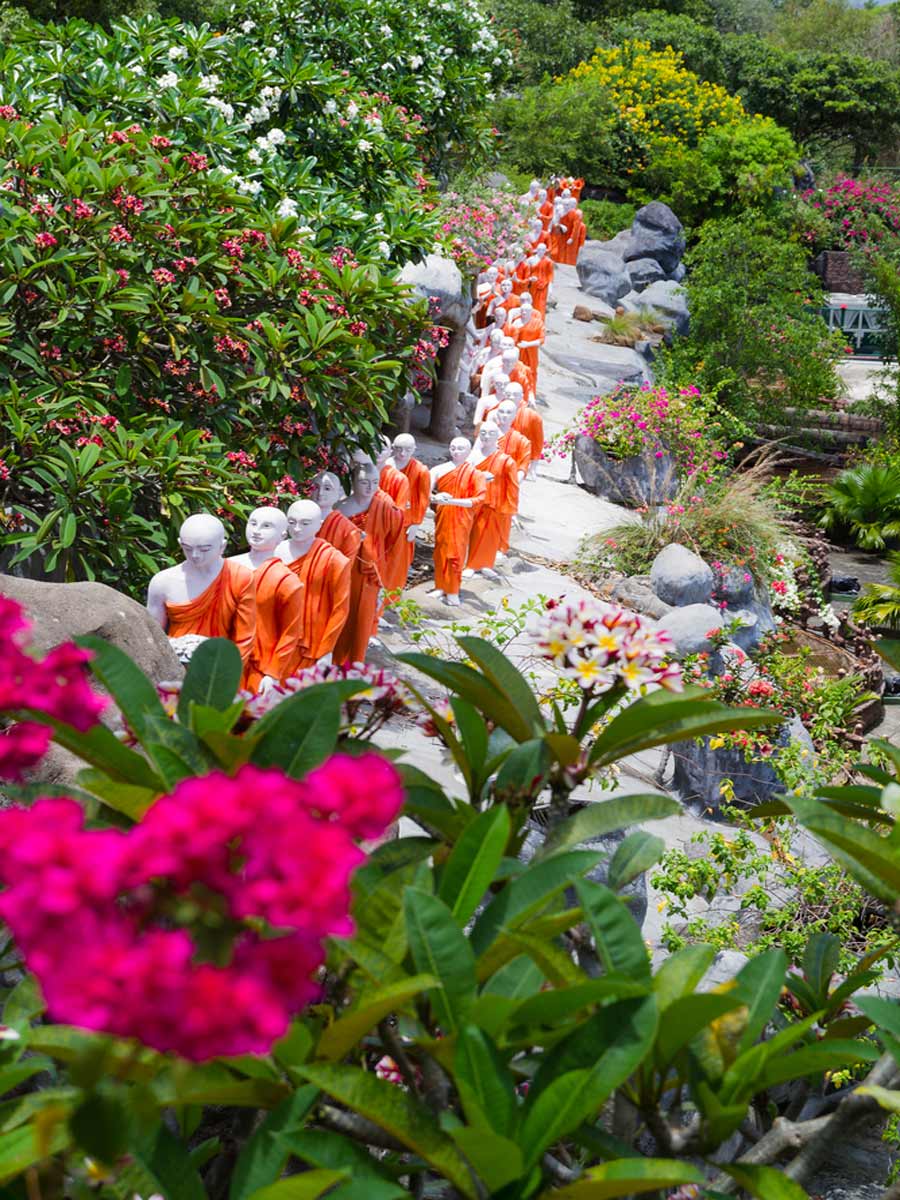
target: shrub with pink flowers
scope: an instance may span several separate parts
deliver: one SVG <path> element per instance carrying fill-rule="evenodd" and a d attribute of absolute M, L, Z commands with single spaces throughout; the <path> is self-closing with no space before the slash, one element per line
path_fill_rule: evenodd
<path fill-rule="evenodd" d="M 718 412 L 696 386 L 669 388 L 645 383 L 636 388 L 620 384 L 610 394 L 594 397 L 578 414 L 573 426 L 553 440 L 546 453 L 563 457 L 570 454 L 579 435 L 590 437 L 613 459 L 622 459 L 645 456 L 662 459 L 667 454 L 672 456 L 684 481 L 692 481 L 698 486 L 710 482 L 717 471 L 727 460 L 727 450 L 721 437 L 722 427 Z"/>
<path fill-rule="evenodd" d="M 858 179 L 839 173 L 829 186 L 801 192 L 798 217 L 803 238 L 813 251 L 832 249 L 852 250 L 878 246 L 887 236 L 900 234 L 900 194 L 894 184 L 885 179 L 871 178 Z"/>
<path fill-rule="evenodd" d="M 481 271 L 522 249 L 529 225 L 530 214 L 521 208 L 512 192 L 484 188 L 469 195 L 447 192 L 441 196 L 437 212 L 439 224 L 437 241 L 443 252 L 454 260 L 465 278 L 473 279 Z"/>

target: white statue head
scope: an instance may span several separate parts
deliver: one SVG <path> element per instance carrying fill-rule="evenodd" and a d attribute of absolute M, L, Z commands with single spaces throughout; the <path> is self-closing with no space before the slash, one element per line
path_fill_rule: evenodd
<path fill-rule="evenodd" d="M 395 465 L 399 470 L 403 470 L 413 459 L 418 445 L 413 435 L 404 432 L 395 437 L 393 443 L 393 457 Z"/>
<path fill-rule="evenodd" d="M 496 396 L 502 397 L 505 393 L 510 383 L 510 378 L 508 374 L 502 371 L 493 376 L 493 389 Z"/>
<path fill-rule="evenodd" d="M 523 309 L 529 309 L 533 307 L 533 298 L 530 292 L 525 291 L 520 294 L 520 304 Z"/>
<path fill-rule="evenodd" d="M 179 544 L 184 555 L 185 562 L 190 566 L 201 570 L 210 567 L 223 557 L 226 541 L 226 532 L 223 524 L 217 517 L 206 513 L 190 515 L 182 524 L 179 530 Z"/>
<path fill-rule="evenodd" d="M 251 551 L 274 551 L 280 542 L 284 540 L 287 532 L 287 517 L 281 510 L 270 506 L 263 506 L 253 511 L 248 518 L 245 529 L 246 539 Z"/>
<path fill-rule="evenodd" d="M 505 298 L 509 296 L 512 292 L 513 285 L 512 280 L 505 276 L 500 283 L 500 293 Z"/>
<path fill-rule="evenodd" d="M 359 464 L 355 469 L 353 475 L 353 484 L 352 493 L 355 498 L 367 506 L 378 488 L 380 473 L 379 468 L 371 464 Z"/>
<path fill-rule="evenodd" d="M 385 466 L 393 451 L 392 443 L 389 438 L 383 435 L 379 435 L 378 440 L 378 449 L 375 456 L 374 462 L 379 471 Z"/>
<path fill-rule="evenodd" d="M 337 476 L 333 472 L 323 471 L 313 479 L 312 500 L 323 510 L 331 510 L 337 502 L 345 498 L 344 490 Z"/>
<path fill-rule="evenodd" d="M 491 419 L 482 424 L 479 434 L 479 442 L 481 451 L 486 458 L 496 451 L 501 433 L 499 426 Z"/>
<path fill-rule="evenodd" d="M 485 277 L 488 282 L 492 284 L 495 282 L 499 274 L 499 267 L 492 265 L 485 270 Z"/>
<path fill-rule="evenodd" d="M 519 361 L 519 349 L 514 345 L 505 347 L 503 349 L 501 358 L 502 370 L 505 375 L 509 376 Z"/>
<path fill-rule="evenodd" d="M 493 350 L 499 350 L 503 341 L 505 336 L 503 333 L 502 328 L 498 326 L 492 329 L 489 336 L 489 341 L 490 345 Z"/>
<path fill-rule="evenodd" d="M 313 500 L 299 500 L 292 503 L 287 513 L 287 524 L 290 541 L 300 543 L 311 542 L 318 532 L 323 522 L 323 512 Z"/>
<path fill-rule="evenodd" d="M 533 196 L 537 195 L 541 187 L 540 180 L 536 179 L 532 179 L 529 185 L 529 195 Z"/>
<path fill-rule="evenodd" d="M 541 187 L 537 194 L 537 199 L 538 203 L 542 205 L 546 201 L 548 193 L 546 188 Z"/>
<path fill-rule="evenodd" d="M 504 398 L 504 402 L 512 402 L 518 408 L 524 398 L 524 390 L 521 384 L 517 382 L 510 382 L 505 389 Z"/>
<path fill-rule="evenodd" d="M 540 242 L 535 246 L 534 253 L 536 257 L 541 258 L 549 251 L 546 243 Z"/>
<path fill-rule="evenodd" d="M 449 452 L 451 460 L 455 465 L 459 465 L 466 460 L 472 448 L 471 442 L 465 437 L 460 436 L 453 438 L 449 445 Z"/>
<path fill-rule="evenodd" d="M 508 433 L 516 416 L 517 408 L 517 404 L 509 398 L 505 398 L 500 404 L 492 416 L 503 434 Z"/>

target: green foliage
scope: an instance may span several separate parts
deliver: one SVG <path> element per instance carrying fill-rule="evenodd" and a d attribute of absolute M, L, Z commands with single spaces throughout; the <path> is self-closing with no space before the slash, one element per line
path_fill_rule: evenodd
<path fill-rule="evenodd" d="M 825 495 L 826 507 L 821 519 L 822 526 L 832 533 L 846 533 L 862 548 L 868 550 L 883 550 L 900 536 L 900 464 L 874 462 L 859 464 L 840 473 L 830 484 Z"/>
<path fill-rule="evenodd" d="M 619 232 L 630 227 L 637 209 L 637 204 L 625 202 L 621 203 L 605 200 L 581 199 L 580 206 L 586 226 L 588 239 L 609 240 Z"/>
<path fill-rule="evenodd" d="M 856 620 L 864 624 L 893 630 L 900 629 L 900 554 L 893 553 L 888 556 L 888 572 L 890 581 L 886 583 L 867 583 L 853 606 L 853 615 Z"/>
<path fill-rule="evenodd" d="M 750 423 L 761 420 L 785 424 L 785 408 L 805 409 L 838 395 L 840 383 L 835 367 L 844 353 L 844 340 L 828 331 L 822 318 L 809 308 L 816 303 L 817 280 L 808 272 L 804 250 L 785 238 L 784 230 L 755 212 L 708 223 L 701 229 L 697 243 L 685 256 L 690 269 L 685 284 L 691 318 L 690 336 L 677 342 L 666 363 L 665 374 L 680 382 L 685 380 L 717 394 L 721 403 Z"/>
<path fill-rule="evenodd" d="M 579 20 L 574 0 L 492 0 L 488 7 L 500 27 L 511 37 L 515 56 L 515 76 L 518 87 L 539 85 L 546 76 L 564 73 L 588 57 L 602 41 L 600 26 L 591 19 Z"/>

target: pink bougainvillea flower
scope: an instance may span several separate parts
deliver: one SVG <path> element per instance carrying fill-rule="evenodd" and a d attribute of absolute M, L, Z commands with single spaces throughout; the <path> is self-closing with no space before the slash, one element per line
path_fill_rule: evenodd
<path fill-rule="evenodd" d="M 357 839 L 380 836 L 399 813 L 403 798 L 398 773 L 388 761 L 371 752 L 358 757 L 337 756 L 300 781 L 278 771 L 245 765 L 232 778 L 219 773 L 186 780 L 153 804 L 140 822 L 127 832 L 85 830 L 81 807 L 71 799 L 40 799 L 29 809 L 11 808 L 0 813 L 0 916 L 11 928 L 28 966 L 38 978 L 52 1019 L 139 1040 L 154 1048 L 198 1061 L 221 1055 L 264 1054 L 287 1029 L 292 1015 L 317 996 L 316 974 L 325 959 L 324 938 L 352 934 L 350 878 L 365 858 Z"/>

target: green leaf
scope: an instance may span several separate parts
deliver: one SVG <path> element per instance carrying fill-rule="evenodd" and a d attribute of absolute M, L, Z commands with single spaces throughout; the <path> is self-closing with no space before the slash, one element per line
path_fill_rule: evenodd
<path fill-rule="evenodd" d="M 833 856 L 868 890 L 880 899 L 892 904 L 900 890 L 900 869 L 895 854 L 885 838 L 866 828 L 848 821 L 816 801 L 805 797 L 785 796 L 785 802 L 799 821 L 803 825 L 828 847 Z"/>
<path fill-rule="evenodd" d="M 786 1176 L 782 1170 L 773 1167 L 736 1163 L 722 1164 L 720 1168 L 734 1179 L 738 1186 L 760 1200 L 809 1200 L 808 1194 L 801 1185 Z"/>
<path fill-rule="evenodd" d="M 519 927 L 548 904 L 555 897 L 585 872 L 602 860 L 602 856 L 590 851 L 575 851 L 534 863 L 498 893 L 478 918 L 470 936 L 472 948 L 480 956 L 491 944 L 501 931 L 509 932 Z"/>
<path fill-rule="evenodd" d="M 648 820 L 659 819 L 674 815 L 682 810 L 680 805 L 672 798 L 656 793 L 620 796 L 610 800 L 590 803 L 560 825 L 541 850 L 541 856 L 546 857 L 587 841 Z"/>
<path fill-rule="evenodd" d="M 75 639 L 76 644 L 92 652 L 90 667 L 93 673 L 112 696 L 129 725 L 139 739 L 143 738 L 147 717 L 154 716 L 168 722 L 166 714 L 154 685 L 135 664 L 128 654 L 118 647 L 95 635 L 86 635 Z"/>
<path fill-rule="evenodd" d="M 493 788 L 495 798 L 501 801 L 520 802 L 526 798 L 536 798 L 544 784 L 552 763 L 550 748 L 544 738 L 535 738 L 522 742 L 505 755 L 495 778 Z"/>
<path fill-rule="evenodd" d="M 341 1017 L 323 1031 L 316 1048 L 316 1057 L 332 1061 L 336 1061 L 344 1057 L 354 1045 L 387 1015 L 402 1008 L 413 997 L 429 989 L 440 986 L 439 979 L 434 975 L 420 974 L 386 985 L 364 995 L 364 1001 L 357 1009 Z"/>
<path fill-rule="evenodd" d="M 314 1170 L 286 1178 L 252 1193 L 248 1200 L 316 1200 L 336 1184 L 347 1178 L 347 1172 L 330 1170 Z"/>
<path fill-rule="evenodd" d="M 774 1056 L 766 1063 L 759 1080 L 761 1089 L 771 1088 L 777 1084 L 857 1064 L 874 1062 L 879 1056 L 878 1049 L 871 1043 L 837 1038 L 820 1041 L 803 1047 L 791 1054 Z"/>
<path fill-rule="evenodd" d="M 470 1200 L 475 1200 L 476 1192 L 467 1166 L 453 1142 L 440 1128 L 428 1110 L 414 1098 L 388 1082 L 377 1078 L 373 1073 L 354 1067 L 325 1064 L 308 1064 L 300 1070 L 309 1081 L 355 1112 L 375 1123 L 430 1165 Z"/>
<path fill-rule="evenodd" d="M 747 1023 L 738 1049 L 742 1052 L 750 1048 L 763 1031 L 773 1015 L 780 995 L 787 967 L 787 955 L 780 949 L 771 949 L 750 960 L 742 969 L 736 977 L 738 993 L 748 1009 Z"/>
<path fill-rule="evenodd" d="M 434 976 L 441 984 L 431 991 L 432 1004 L 444 1033 L 453 1032 L 464 1022 L 474 1000 L 476 991 L 475 961 L 471 945 L 455 921 L 449 909 L 441 899 L 417 888 L 409 887 L 404 892 L 404 911 L 409 946 L 417 971 Z"/>
<path fill-rule="evenodd" d="M 693 992 L 711 964 L 716 952 L 713 946 L 705 944 L 688 945 L 671 955 L 665 960 L 653 978 L 653 987 L 661 1014 L 666 1011 L 674 1001 L 686 994 Z"/>
<path fill-rule="evenodd" d="M 434 679 L 443 686 L 469 703 L 485 717 L 507 731 L 516 741 L 523 742 L 532 738 L 534 731 L 529 723 L 509 700 L 482 674 L 463 664 L 436 659 L 426 654 L 412 652 L 398 655 L 397 659 Z"/>
<path fill-rule="evenodd" d="M 455 639 L 470 659 L 476 663 L 486 677 L 510 702 L 515 709 L 526 722 L 533 733 L 543 733 L 546 727 L 538 702 L 525 678 L 505 654 L 486 640 L 470 636 L 461 636 Z"/>
<path fill-rule="evenodd" d="M 488 746 L 488 731 L 484 720 L 475 708 L 456 696 L 452 702 L 452 706 L 460 741 L 464 750 L 468 766 L 476 777 L 480 777 L 487 756 Z"/>
<path fill-rule="evenodd" d="M 230 1183 L 229 1200 L 248 1200 L 253 1192 L 275 1181 L 285 1167 L 290 1151 L 282 1142 L 280 1135 L 301 1127 L 320 1092 L 313 1085 L 306 1085 L 283 1101 L 265 1117 L 244 1146 L 235 1164 Z"/>
<path fill-rule="evenodd" d="M 840 939 L 832 933 L 819 932 L 810 936 L 804 951 L 802 963 L 803 972 L 815 998 L 814 1008 L 824 1007 L 827 1002 L 830 982 L 838 966 L 841 947 Z"/>
<path fill-rule="evenodd" d="M 662 839 L 643 830 L 639 830 L 627 836 L 617 848 L 610 863 L 608 874 L 608 886 L 612 891 L 617 892 L 652 867 L 661 857 L 665 850 L 665 843 Z"/>
<path fill-rule="evenodd" d="M 729 994 L 707 993 L 687 995 L 676 1000 L 666 1009 L 666 1019 L 661 1027 L 656 1046 L 657 1061 L 660 1067 L 667 1067 L 679 1052 L 699 1033 L 725 1014 L 741 1007 L 744 1003 L 733 989 Z"/>
<path fill-rule="evenodd" d="M 127 1148 L 130 1125 L 130 1116 L 123 1099 L 103 1091 L 97 1091 L 88 1095 L 69 1117 L 69 1130 L 78 1146 L 90 1156 L 107 1165 L 112 1164 Z"/>
<path fill-rule="evenodd" d="M 256 765 L 278 767 L 291 777 L 300 778 L 324 761 L 335 749 L 340 728 L 342 695 L 337 689 L 340 684 L 314 686 L 300 692 L 277 705 L 267 716 L 276 718 L 263 727 L 261 721 L 255 732 L 257 740 L 250 760 Z"/>
<path fill-rule="evenodd" d="M 7 997 L 3 1010 L 3 1023 L 22 1033 L 30 1025 L 31 1021 L 45 1012 L 46 1006 L 36 979 L 33 975 L 27 973 L 14 987 Z"/>
<path fill-rule="evenodd" d="M 468 825 L 457 842 L 442 871 L 439 892 L 440 898 L 449 906 L 454 917 L 461 926 L 466 924 L 483 898 L 501 863 L 510 834 L 510 821 L 508 809 L 503 805 L 486 810 Z"/>
<path fill-rule="evenodd" d="M 470 1125 L 488 1126 L 501 1136 L 514 1137 L 517 1122 L 517 1103 L 513 1078 L 491 1039 L 480 1029 L 472 1024 L 460 1029 L 453 1059 L 453 1074 L 466 1117 Z"/>
<path fill-rule="evenodd" d="M 69 512 L 65 517 L 60 528 L 60 545 L 64 548 L 68 548 L 74 542 L 77 531 L 77 520 L 74 513 Z"/>
<path fill-rule="evenodd" d="M 607 971 L 617 972 L 649 984 L 651 976 L 649 956 L 638 925 L 623 902 L 610 889 L 579 878 L 574 885 L 599 955 Z"/>
<path fill-rule="evenodd" d="M 510 1026 L 557 1025 L 566 1018 L 586 1008 L 602 1002 L 647 995 L 647 986 L 622 975 L 607 975 L 602 978 L 566 987 L 543 991 L 523 1001 L 511 1014 L 509 1020 Z"/>
<path fill-rule="evenodd" d="M 225 638 L 210 638 L 200 643 L 192 656 L 183 681 L 178 704 L 178 718 L 183 725 L 190 724 L 191 703 L 221 710 L 227 709 L 232 703 L 240 686 L 242 671 L 242 662 L 236 645 Z"/>
<path fill-rule="evenodd" d="M 60 1122 L 53 1125 L 48 1132 L 47 1127 L 42 1125 L 41 1131 L 34 1123 L 27 1123 L 12 1131 L 4 1132 L 0 1140 L 0 1182 L 5 1182 L 21 1175 L 30 1167 L 67 1148 L 70 1140 L 66 1123 Z"/>
<path fill-rule="evenodd" d="M 493 1195 L 520 1177 L 524 1168 L 521 1148 L 513 1141 L 484 1126 L 474 1127 L 464 1127 L 450 1129 L 450 1135 Z"/>
<path fill-rule="evenodd" d="M 206 1200 L 206 1192 L 198 1172 L 191 1162 L 187 1148 L 165 1125 L 161 1124 L 151 1133 L 133 1135 L 129 1143 L 130 1151 L 144 1169 L 151 1175 L 163 1196 L 168 1200 Z"/>
<path fill-rule="evenodd" d="M 572 1185 L 543 1192 L 538 1200 L 605 1200 L 689 1184 L 704 1184 L 705 1177 L 701 1169 L 685 1162 L 639 1158 L 629 1158 L 612 1161 L 590 1169 Z"/>

